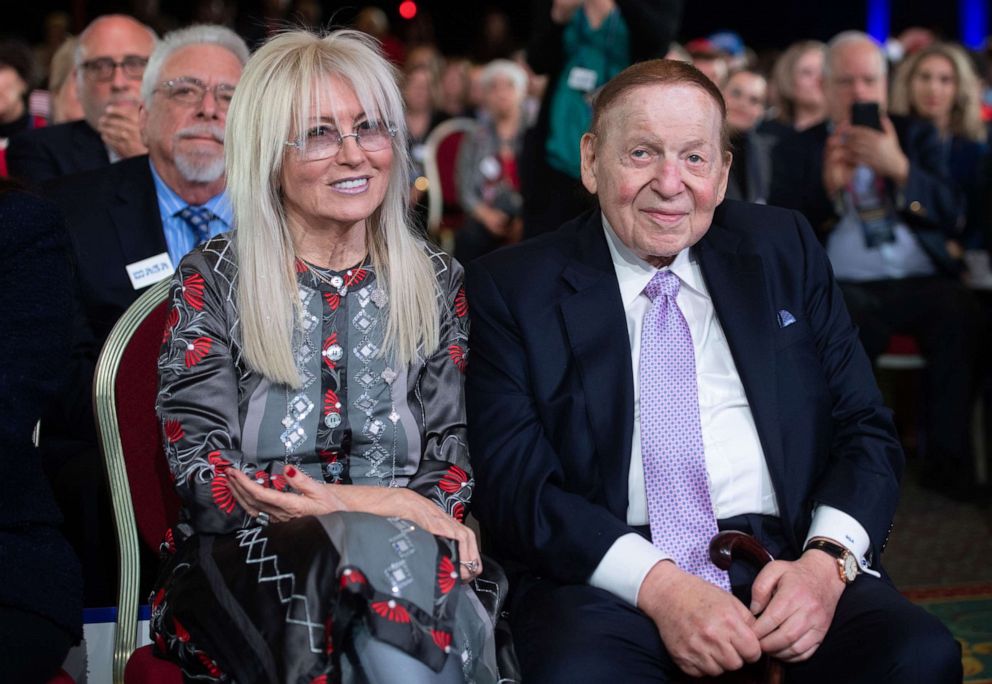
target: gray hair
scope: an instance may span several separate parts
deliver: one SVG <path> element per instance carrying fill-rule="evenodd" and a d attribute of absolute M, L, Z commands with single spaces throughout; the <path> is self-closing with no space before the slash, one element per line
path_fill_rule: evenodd
<path fill-rule="evenodd" d="M 519 96 L 523 97 L 526 93 L 528 78 L 526 71 L 518 64 L 512 61 L 505 59 L 496 59 L 485 65 L 480 75 L 480 81 L 483 87 L 488 87 L 495 78 L 502 77 L 508 79 L 513 85 Z"/>
<path fill-rule="evenodd" d="M 249 60 L 249 51 L 243 39 L 227 27 L 210 24 L 199 24 L 176 30 L 169 33 L 158 43 L 150 57 L 143 76 L 141 87 L 141 96 L 146 106 L 150 105 L 155 90 L 159 85 L 161 71 L 168 58 L 181 49 L 192 45 L 211 44 L 226 49 L 238 58 L 242 66 Z"/>
<path fill-rule="evenodd" d="M 435 352 L 439 344 L 439 291 L 432 262 L 407 215 L 409 158 L 403 103 L 396 79 L 396 71 L 382 55 L 375 39 L 355 30 L 338 30 L 322 36 L 305 31 L 288 31 L 268 41 L 248 61 L 230 107 L 227 120 L 227 192 L 233 208 L 237 231 L 235 246 L 239 269 L 237 292 L 245 356 L 251 366 L 272 381 L 297 388 L 301 382 L 292 351 L 293 334 L 301 325 L 301 304 L 294 265 L 296 249 L 281 197 L 282 170 L 288 141 L 307 129 L 312 111 L 321 111 L 321 84 L 332 77 L 350 84 L 367 118 L 397 129 L 392 142 L 393 159 L 383 202 L 366 221 L 367 241 L 373 267 L 387 292 L 389 304 L 383 353 L 400 366 Z"/>
<path fill-rule="evenodd" d="M 829 80 L 832 74 L 833 60 L 839 50 L 845 46 L 857 43 L 869 44 L 876 49 L 880 67 L 880 77 L 887 78 L 888 64 L 882 46 L 871 36 L 861 31 L 849 30 L 840 33 L 833 37 L 827 44 L 823 68 L 823 80 Z"/>

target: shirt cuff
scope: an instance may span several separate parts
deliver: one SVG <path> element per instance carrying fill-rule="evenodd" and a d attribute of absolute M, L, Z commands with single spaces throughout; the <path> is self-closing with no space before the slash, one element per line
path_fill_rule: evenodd
<path fill-rule="evenodd" d="M 672 558 L 654 546 L 638 533 L 628 533 L 618 538 L 605 554 L 588 581 L 590 585 L 607 591 L 636 607 L 638 592 L 647 574 L 660 561 Z"/>
<path fill-rule="evenodd" d="M 804 548 L 812 538 L 823 537 L 833 540 L 846 548 L 857 558 L 861 571 L 876 577 L 880 577 L 880 573 L 870 569 L 865 555 L 870 547 L 870 539 L 866 530 L 856 519 L 840 510 L 830 506 L 820 504 L 814 509 L 812 522 L 804 544 Z"/>

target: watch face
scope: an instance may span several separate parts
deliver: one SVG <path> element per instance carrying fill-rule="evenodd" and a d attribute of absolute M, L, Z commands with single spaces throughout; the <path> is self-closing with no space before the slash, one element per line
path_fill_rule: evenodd
<path fill-rule="evenodd" d="M 858 573 L 858 568 L 857 561 L 852 554 L 847 554 L 843 560 L 843 571 L 847 581 L 850 582 L 854 581 Z"/>

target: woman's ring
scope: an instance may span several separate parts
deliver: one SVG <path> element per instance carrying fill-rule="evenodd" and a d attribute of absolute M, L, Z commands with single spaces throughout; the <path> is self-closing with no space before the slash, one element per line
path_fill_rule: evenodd
<path fill-rule="evenodd" d="M 465 566 L 466 570 L 471 573 L 476 573 L 479 568 L 479 564 L 477 560 L 473 560 L 469 561 L 460 561 L 461 565 Z"/>
<path fill-rule="evenodd" d="M 260 511 L 256 517 L 256 520 L 260 526 L 267 526 L 270 521 L 270 517 L 268 513 L 264 511 Z"/>

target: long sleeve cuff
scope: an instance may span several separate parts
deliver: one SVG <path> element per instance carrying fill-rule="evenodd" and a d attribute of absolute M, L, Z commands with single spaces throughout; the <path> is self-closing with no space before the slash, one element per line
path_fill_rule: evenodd
<path fill-rule="evenodd" d="M 833 540 L 845 547 L 857 558 L 862 572 L 880 578 L 880 573 L 871 569 L 865 556 L 870 546 L 870 539 L 866 530 L 856 519 L 840 510 L 830 506 L 821 504 L 816 506 L 814 511 L 811 525 L 804 544 L 806 546 L 812 538 L 823 537 Z"/>
<path fill-rule="evenodd" d="M 640 586 L 649 572 L 659 561 L 667 560 L 671 558 L 637 533 L 629 533 L 618 538 L 605 554 L 588 581 L 590 585 L 607 591 L 636 607 Z"/>

